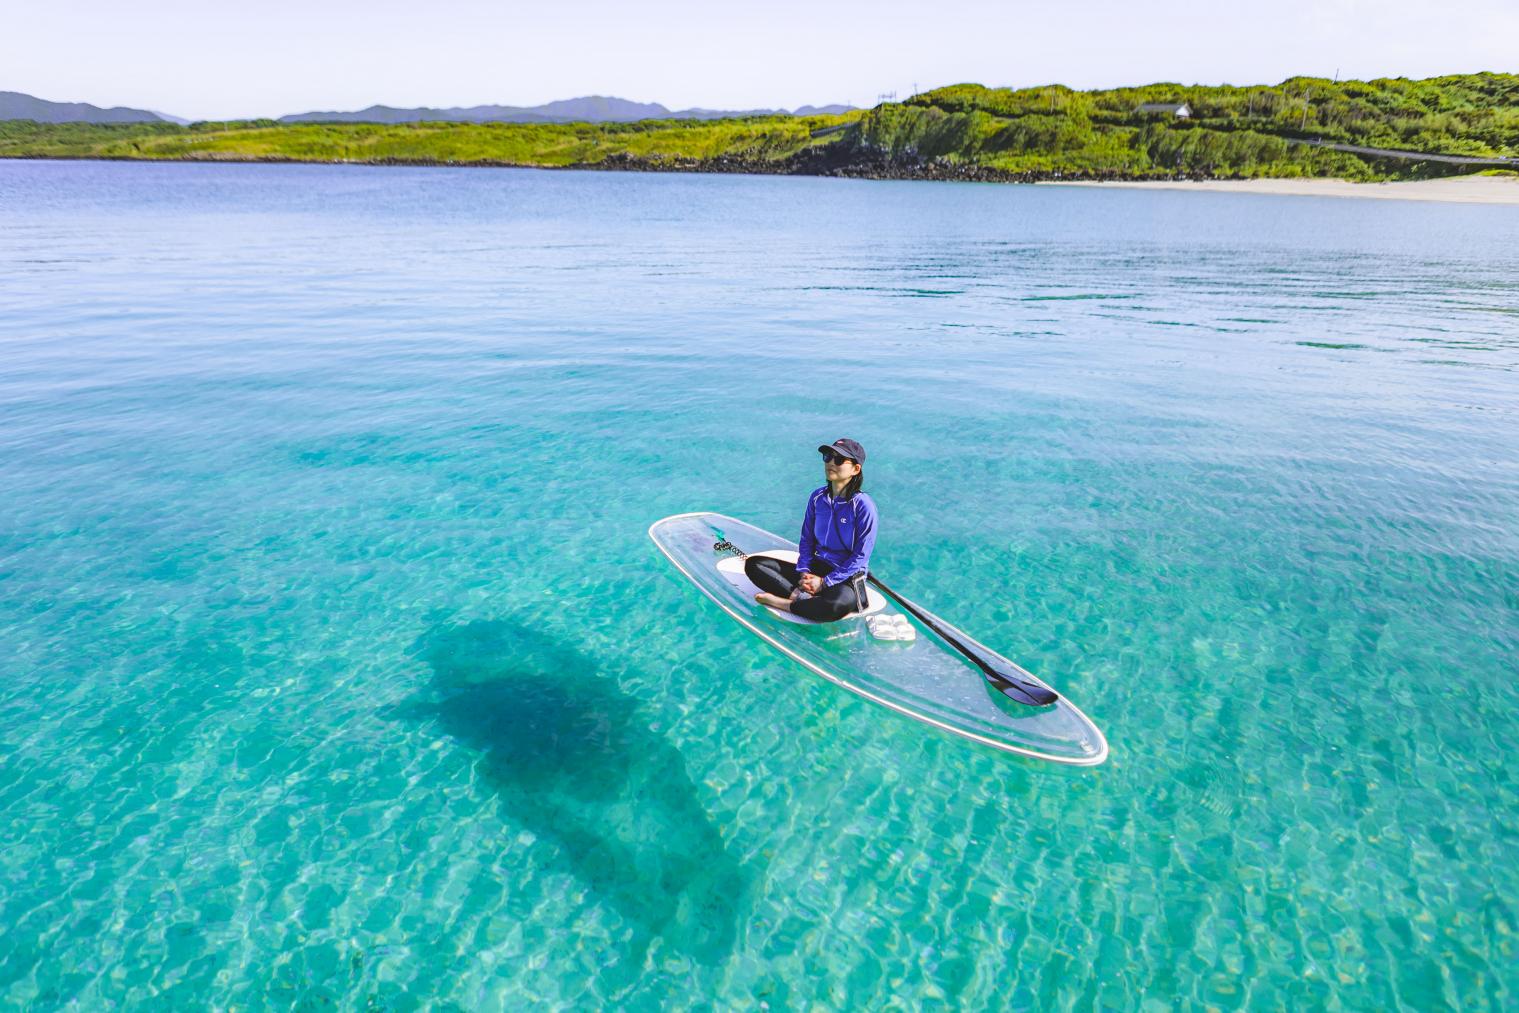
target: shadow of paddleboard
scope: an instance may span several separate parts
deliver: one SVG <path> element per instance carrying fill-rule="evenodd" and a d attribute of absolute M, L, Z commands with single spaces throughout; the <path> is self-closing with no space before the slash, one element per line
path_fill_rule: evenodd
<path fill-rule="evenodd" d="M 575 876 L 634 928 L 632 964 L 636 970 L 654 937 L 701 963 L 716 963 L 732 951 L 736 919 L 747 884 L 741 866 L 728 855 L 718 830 L 702 805 L 679 752 L 649 726 L 637 703 L 579 652 L 534 629 L 506 620 L 440 627 L 419 640 L 416 648 L 434 672 L 426 699 L 406 708 L 405 717 L 439 721 L 447 734 L 480 756 L 479 770 L 498 793 L 506 819 L 551 845 L 558 865 Z"/>

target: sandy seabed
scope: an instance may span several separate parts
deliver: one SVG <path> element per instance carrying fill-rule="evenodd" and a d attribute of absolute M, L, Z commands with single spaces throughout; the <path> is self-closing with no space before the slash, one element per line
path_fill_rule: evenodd
<path fill-rule="evenodd" d="M 1519 175 L 1507 176 L 1470 176 L 1418 181 L 1379 183 L 1358 183 L 1335 179 L 1255 179 L 1251 180 L 1078 182 L 1041 184 L 1046 185 L 1133 188 L 1307 196 L 1320 196 L 1433 201 L 1442 202 L 1519 205 Z"/>

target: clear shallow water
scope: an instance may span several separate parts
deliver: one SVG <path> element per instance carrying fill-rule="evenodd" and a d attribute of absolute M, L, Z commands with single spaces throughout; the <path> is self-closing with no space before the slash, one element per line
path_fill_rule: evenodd
<path fill-rule="evenodd" d="M 1519 214 L 1507 208 L 1230 195 L 780 179 L 366 168 L 0 163 L 0 913 L 0 1004 L 521 1008 L 525 1004 L 1056 1007 L 1504 1007 L 1519 988 L 1519 788 L 1511 761 L 1519 708 Z M 1113 759 L 1095 771 L 1066 772 L 966 746 L 843 693 L 769 651 L 677 579 L 643 534 L 653 518 L 712 508 L 787 530 L 818 475 L 814 445 L 847 432 L 871 449 L 867 481 L 884 514 L 876 568 L 888 581 L 1067 691 L 1108 733 Z"/>

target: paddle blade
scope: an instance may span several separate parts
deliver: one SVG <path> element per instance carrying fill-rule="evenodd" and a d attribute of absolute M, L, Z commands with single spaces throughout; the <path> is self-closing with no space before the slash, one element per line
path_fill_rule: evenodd
<path fill-rule="evenodd" d="M 992 680 L 992 685 L 1005 696 L 1020 703 L 1036 707 L 1048 706 L 1056 702 L 1059 698 L 1057 693 L 1045 687 L 1030 683 L 1021 680 Z"/>

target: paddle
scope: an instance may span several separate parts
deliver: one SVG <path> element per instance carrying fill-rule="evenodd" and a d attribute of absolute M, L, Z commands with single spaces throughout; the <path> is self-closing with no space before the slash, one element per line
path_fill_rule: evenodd
<path fill-rule="evenodd" d="M 898 604 L 916 618 L 947 644 L 965 656 L 983 671 L 991 685 L 1005 696 L 1018 702 L 1037 707 L 1053 704 L 1060 698 L 1054 691 L 1006 670 L 1000 660 L 973 649 L 959 640 L 936 618 L 900 595 L 872 574 L 867 574 L 867 581 L 895 600 Z"/>
<path fill-rule="evenodd" d="M 983 672 L 991 685 L 1005 696 L 1017 702 L 1036 707 L 1048 706 L 1060 699 L 1054 691 L 1030 681 L 1019 674 L 1007 671 L 1000 660 L 973 649 L 962 642 L 947 629 L 942 622 L 896 592 L 872 574 L 867 574 L 868 581 L 893 599 L 948 645 L 966 657 Z M 714 545 L 714 550 L 731 552 L 743 559 L 749 555 L 732 544 L 720 529 L 713 528 L 719 539 Z"/>

